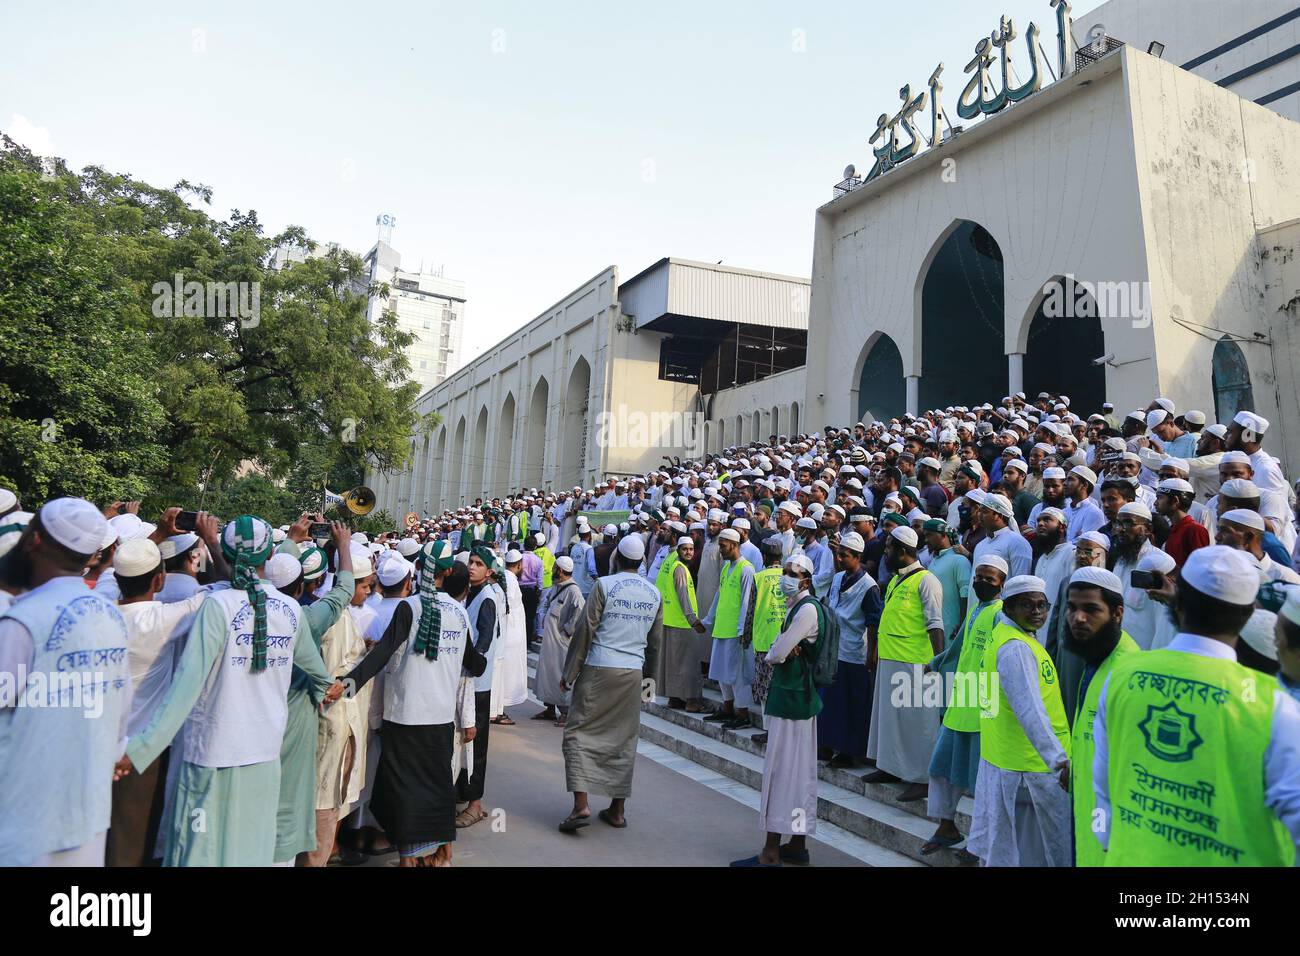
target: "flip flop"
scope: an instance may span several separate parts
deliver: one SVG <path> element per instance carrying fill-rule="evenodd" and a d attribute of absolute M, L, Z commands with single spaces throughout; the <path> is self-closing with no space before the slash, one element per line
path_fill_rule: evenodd
<path fill-rule="evenodd" d="M 458 828 L 466 828 L 475 824 L 486 818 L 487 814 L 484 812 L 474 813 L 467 808 L 459 813 L 455 819 L 455 826 Z"/>
<path fill-rule="evenodd" d="M 570 816 L 560 823 L 558 828 L 562 832 L 574 832 L 579 829 L 589 826 L 591 821 L 589 815 Z"/>
<path fill-rule="evenodd" d="M 598 811 L 598 818 L 612 827 L 619 829 L 626 828 L 628 824 L 626 820 L 620 823 L 615 823 L 608 808 Z"/>
<path fill-rule="evenodd" d="M 958 861 L 965 864 L 979 863 L 979 858 L 965 848 L 955 851 Z"/>
<path fill-rule="evenodd" d="M 503 715 L 494 721 L 496 724 L 506 726 L 513 726 L 517 724 L 512 718 Z"/>
<path fill-rule="evenodd" d="M 923 855 L 929 855 L 941 849 L 952 847 L 962 842 L 965 838 L 960 836 L 956 837 L 939 836 L 935 836 L 922 845 L 919 852 Z"/>
<path fill-rule="evenodd" d="M 775 868 L 780 868 L 780 863 L 773 864 L 761 862 L 760 857 L 756 854 L 755 856 L 741 860 L 730 862 L 729 867 L 752 867 Z"/>
<path fill-rule="evenodd" d="M 554 712 L 549 714 L 544 710 L 532 716 L 532 720 L 554 720 Z"/>

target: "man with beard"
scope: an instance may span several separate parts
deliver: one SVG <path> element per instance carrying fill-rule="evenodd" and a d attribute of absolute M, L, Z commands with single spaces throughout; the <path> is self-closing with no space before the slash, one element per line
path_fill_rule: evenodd
<path fill-rule="evenodd" d="M 977 462 L 968 462 L 963 464 L 956 474 L 953 488 L 954 496 L 949 506 L 947 514 L 947 522 L 950 526 L 963 530 L 961 526 L 961 511 L 967 496 L 973 491 L 979 490 L 983 473 Z"/>
<path fill-rule="evenodd" d="M 928 855 L 944 847 L 956 846 L 963 838 L 955 823 L 956 807 L 963 793 L 974 794 L 979 762 L 979 734 L 980 712 L 978 682 L 984 651 L 1002 605 L 999 595 L 1007 576 L 1008 566 L 998 555 L 987 555 L 975 569 L 972 586 L 977 602 L 966 615 L 962 626 L 943 652 L 935 656 L 928 666 L 928 671 L 951 677 L 951 689 L 930 763 L 927 816 L 938 821 L 936 832 L 921 848 L 922 855 Z M 967 863 L 977 859 L 963 849 L 958 855 Z"/>
<path fill-rule="evenodd" d="M 1074 554 L 1076 546 L 1067 540 L 1068 517 L 1059 508 L 1049 507 L 1039 512 L 1032 546 L 1034 555 L 1033 573 L 1046 581 L 1049 604 L 1054 607 L 1061 593 L 1063 586 L 1075 567 Z"/>
<path fill-rule="evenodd" d="M 1076 465 L 1070 471 L 1065 480 L 1065 492 L 1070 500 L 1069 506 L 1064 509 L 1068 518 L 1067 538 L 1072 542 L 1083 532 L 1100 529 L 1105 523 L 1105 518 L 1101 510 L 1091 496 L 1094 489 L 1097 485 L 1097 478 L 1092 470 L 1082 465 Z"/>
<path fill-rule="evenodd" d="M 1070 799 L 1059 784 L 1059 773 L 1069 770 L 1069 731 L 1055 667 L 1036 635 L 1046 624 L 1048 607 L 1042 579 L 1028 575 L 1010 578 L 1002 590 L 1003 605 L 985 651 L 981 676 L 980 759 L 969 848 L 987 866 L 1070 866 Z"/>
<path fill-rule="evenodd" d="M 1076 696 L 1080 678 L 1084 669 L 1084 660 L 1069 649 L 1066 640 L 1068 630 L 1067 591 L 1070 578 L 1062 581 L 1050 613 L 1043 643 L 1058 670 L 1067 719 L 1072 719 L 1077 702 Z M 1072 571 L 1084 568 L 1106 569 L 1110 539 L 1099 531 L 1082 534 L 1074 545 L 1074 566 Z"/>
<path fill-rule="evenodd" d="M 1146 506 L 1138 502 L 1128 502 L 1121 507 L 1113 523 L 1112 549 L 1113 569 L 1123 584 L 1126 608 L 1126 628 L 1142 649 L 1149 649 L 1152 645 L 1163 609 L 1147 595 L 1145 590 L 1132 585 L 1131 577 L 1134 571 L 1139 569 L 1139 563 L 1149 552 L 1157 550 L 1151 540 L 1151 515 Z"/>
<path fill-rule="evenodd" d="M 1036 527 L 1038 516 L 1044 508 L 1053 507 L 1064 512 L 1068 507 L 1069 502 L 1065 493 L 1065 482 L 1066 474 L 1063 468 L 1053 466 L 1044 467 L 1042 478 L 1042 500 L 1030 511 L 1028 523 L 1032 526 Z"/>
<path fill-rule="evenodd" d="M 1028 517 L 1030 513 L 1039 502 L 1039 498 L 1027 492 L 1025 486 L 1029 467 L 1027 463 L 1018 457 L 1014 457 L 1004 465 L 1001 486 L 1004 493 L 1012 503 L 1017 527 L 1028 527 Z"/>
<path fill-rule="evenodd" d="M 706 535 L 699 552 L 696 573 L 696 591 L 698 606 L 706 608 L 711 606 L 718 592 L 723 561 L 721 555 L 718 537 L 727 518 L 726 512 L 718 508 L 712 508 L 707 512 Z M 697 650 L 700 654 L 702 673 L 706 675 L 712 652 L 712 637 L 707 631 L 697 635 Z"/>
<path fill-rule="evenodd" d="M 1104 866 L 1105 855 L 1093 834 L 1094 795 L 1092 786 L 1093 728 L 1100 692 L 1115 663 L 1126 655 L 1140 650 L 1136 642 L 1123 630 L 1124 604 L 1122 583 L 1116 575 L 1102 568 L 1086 567 L 1076 571 L 1067 583 L 1065 647 L 1084 662 L 1084 670 L 1075 690 L 1077 709 L 1073 711 L 1070 773 L 1062 776 L 1062 786 L 1068 785 L 1073 805 L 1075 866 Z"/>
<path fill-rule="evenodd" d="M 981 519 L 987 537 L 976 545 L 973 555 L 975 564 L 985 555 L 990 553 L 997 554 L 1007 561 L 1011 576 L 1027 575 L 1030 571 L 1033 557 L 1032 546 L 1011 523 L 1015 520 L 1011 502 L 1002 494 L 992 493 L 984 496 L 981 506 Z"/>

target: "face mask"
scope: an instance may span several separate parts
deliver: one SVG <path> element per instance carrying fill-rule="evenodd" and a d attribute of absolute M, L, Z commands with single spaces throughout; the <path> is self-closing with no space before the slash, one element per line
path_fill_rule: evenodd
<path fill-rule="evenodd" d="M 997 596 L 1001 589 L 994 585 L 985 582 L 977 581 L 973 583 L 972 588 L 981 603 L 987 602 L 992 600 Z"/>
<path fill-rule="evenodd" d="M 782 574 L 780 584 L 783 595 L 788 599 L 794 599 L 800 594 L 801 580 L 793 576 Z"/>

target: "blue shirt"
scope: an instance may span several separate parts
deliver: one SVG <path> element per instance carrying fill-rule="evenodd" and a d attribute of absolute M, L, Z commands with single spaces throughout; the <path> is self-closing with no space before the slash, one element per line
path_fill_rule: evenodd
<path fill-rule="evenodd" d="M 942 586 L 943 596 L 942 608 L 945 637 L 952 638 L 961 623 L 961 602 L 968 597 L 970 582 L 973 574 L 970 559 L 957 553 L 952 547 L 941 552 L 932 559 L 928 568 L 929 572 L 936 576 Z"/>

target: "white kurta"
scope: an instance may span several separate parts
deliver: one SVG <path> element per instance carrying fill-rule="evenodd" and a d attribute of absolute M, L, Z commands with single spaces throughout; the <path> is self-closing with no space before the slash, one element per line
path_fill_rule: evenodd
<path fill-rule="evenodd" d="M 502 713 L 504 708 L 525 702 L 528 697 L 526 618 L 521 589 L 516 575 L 507 571 L 505 585 L 507 604 L 507 613 L 503 626 L 500 653 L 494 673 L 492 707 L 492 717 Z"/>
<path fill-rule="evenodd" d="M 1059 771 L 1023 772 L 1000 769 L 981 757 L 976 786 L 975 805 L 968 847 L 987 866 L 1070 866 L 1072 862 L 1072 808 L 1070 795 L 1059 786 Z M 1067 756 L 1052 730 L 1039 690 L 1037 661 L 1031 649 L 1021 641 L 1009 641 L 998 651 L 997 672 L 1000 685 L 1032 745 L 1048 767 L 1058 767 Z"/>
<path fill-rule="evenodd" d="M 799 720 L 768 716 L 766 720 L 768 739 L 765 752 L 760 808 L 760 821 L 764 832 L 798 835 L 813 835 L 817 830 L 817 734 L 815 717 Z M 790 627 L 778 636 L 766 656 L 767 663 L 774 664 L 784 662 L 797 644 L 804 639 L 816 639 L 818 631 L 817 610 L 810 604 L 804 604 L 790 623 Z"/>

